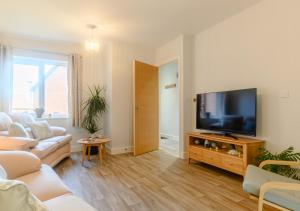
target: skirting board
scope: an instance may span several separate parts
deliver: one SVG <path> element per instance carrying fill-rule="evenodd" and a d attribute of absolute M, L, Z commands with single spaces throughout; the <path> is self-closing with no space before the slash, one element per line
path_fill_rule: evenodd
<path fill-rule="evenodd" d="M 106 146 L 107 151 L 108 153 L 113 155 L 120 154 L 129 153 L 133 152 L 133 147 L 131 146 L 127 147 L 111 148 L 108 146 Z M 82 150 L 81 146 L 76 144 L 77 145 L 71 145 L 71 152 L 81 152 Z M 185 159 L 188 157 L 187 154 L 187 152 L 183 152 L 181 153 L 180 154 L 180 158 Z"/>
<path fill-rule="evenodd" d="M 189 158 L 188 157 L 188 152 L 182 152 L 180 158 L 185 159 Z"/>
<path fill-rule="evenodd" d="M 132 146 L 124 147 L 112 148 L 108 146 L 106 147 L 108 152 L 108 153 L 113 155 L 120 154 L 129 153 L 133 152 L 133 148 Z"/>

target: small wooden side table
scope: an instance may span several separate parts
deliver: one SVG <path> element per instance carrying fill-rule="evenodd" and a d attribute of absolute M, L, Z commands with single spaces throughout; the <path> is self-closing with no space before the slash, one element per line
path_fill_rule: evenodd
<path fill-rule="evenodd" d="M 88 148 L 88 160 L 90 160 L 90 155 L 91 147 L 93 146 L 98 147 L 99 161 L 101 164 L 102 162 L 102 158 L 106 153 L 105 144 L 109 142 L 109 140 L 105 138 L 95 138 L 91 140 L 87 139 L 89 138 L 85 138 L 77 141 L 78 144 L 82 144 L 82 161 L 81 159 L 82 166 L 84 162 L 86 157 L 86 151 Z"/>

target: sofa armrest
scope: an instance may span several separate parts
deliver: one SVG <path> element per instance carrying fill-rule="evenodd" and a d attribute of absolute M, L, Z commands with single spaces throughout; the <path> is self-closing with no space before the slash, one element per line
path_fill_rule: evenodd
<path fill-rule="evenodd" d="M 50 126 L 50 128 L 52 132 L 53 136 L 62 136 L 66 135 L 66 129 L 62 127 Z"/>
<path fill-rule="evenodd" d="M 0 151 L 0 163 L 3 167 L 7 173 L 8 178 L 10 179 L 14 179 L 21 176 L 35 172 L 40 170 L 41 166 L 41 161 L 38 157 L 33 154 L 29 152 L 21 151 Z"/>
<path fill-rule="evenodd" d="M 262 162 L 261 162 L 259 166 L 259 168 L 263 168 L 266 165 L 271 165 L 269 164 L 277 165 L 281 165 L 296 166 L 300 166 L 300 162 L 296 161 L 291 161 L 275 160 L 266 160 Z"/>
<path fill-rule="evenodd" d="M 294 183 L 283 182 L 279 182 L 271 181 L 272 182 L 267 182 L 263 184 L 260 188 L 259 200 L 258 205 L 258 210 L 261 211 L 263 210 L 264 197 L 265 193 L 271 190 L 285 190 L 296 191 L 300 191 L 300 184 Z"/>
<path fill-rule="evenodd" d="M 7 150 L 5 151 L 15 150 L 28 151 L 39 143 L 38 140 L 30 138 L 18 137 L 8 137 L 0 136 L 0 150 Z"/>

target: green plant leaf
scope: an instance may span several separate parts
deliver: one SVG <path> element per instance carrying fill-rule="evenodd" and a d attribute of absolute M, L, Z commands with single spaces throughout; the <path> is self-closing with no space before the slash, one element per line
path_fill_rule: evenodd
<path fill-rule="evenodd" d="M 277 153 L 273 154 L 266 149 L 264 148 L 260 148 L 259 150 L 259 154 L 256 158 L 257 163 L 260 164 L 262 161 L 267 160 L 278 160 L 295 161 L 299 161 L 300 159 L 300 153 L 298 152 L 294 152 L 294 148 L 293 147 L 289 147 L 278 154 Z M 289 166 L 283 165 L 274 165 L 270 164 L 263 167 L 264 169 L 281 175 L 295 179 L 300 180 L 300 169 L 296 169 Z"/>
<path fill-rule="evenodd" d="M 88 87 L 89 92 L 89 96 L 87 99 L 82 102 L 82 111 L 84 115 L 82 122 L 82 127 L 89 131 L 90 135 L 100 130 L 99 126 L 100 120 L 102 116 L 107 110 L 108 105 L 107 104 L 105 97 L 105 88 L 103 87 L 98 86 L 94 86 L 92 87 Z"/>

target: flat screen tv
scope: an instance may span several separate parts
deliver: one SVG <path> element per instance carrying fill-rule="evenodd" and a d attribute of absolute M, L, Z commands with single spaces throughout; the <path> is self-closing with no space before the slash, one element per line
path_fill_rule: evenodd
<path fill-rule="evenodd" d="M 196 125 L 197 129 L 201 129 L 205 130 L 216 131 L 226 134 L 232 134 L 230 133 L 252 136 L 256 136 L 256 123 L 257 91 L 256 87 L 251 89 L 236 90 L 230 91 L 218 92 L 199 94 L 197 96 L 197 110 Z"/>

